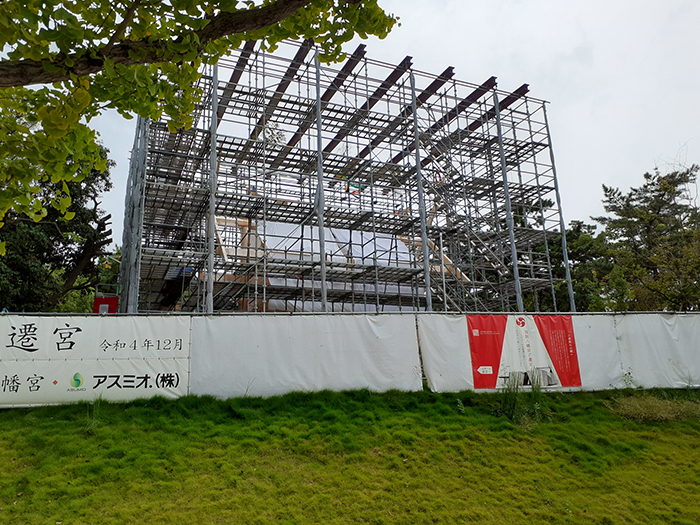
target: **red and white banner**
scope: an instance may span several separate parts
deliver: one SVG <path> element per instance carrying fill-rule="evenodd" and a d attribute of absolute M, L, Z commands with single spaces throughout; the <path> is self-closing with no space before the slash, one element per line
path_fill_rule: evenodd
<path fill-rule="evenodd" d="M 493 315 L 469 315 L 467 318 L 471 365 L 475 389 L 489 389 L 502 388 L 511 380 L 520 385 L 530 385 L 536 383 L 543 387 L 581 387 L 581 381 L 575 340 L 571 316 Z"/>

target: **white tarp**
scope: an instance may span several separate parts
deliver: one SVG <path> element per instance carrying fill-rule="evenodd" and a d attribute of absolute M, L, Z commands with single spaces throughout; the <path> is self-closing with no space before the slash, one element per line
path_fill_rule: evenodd
<path fill-rule="evenodd" d="M 113 402 L 155 396 L 177 397 L 188 393 L 189 343 L 190 320 L 186 317 L 132 317 L 120 316 L 108 317 L 86 316 L 55 317 L 43 316 L 1 315 L 0 320 L 0 406 L 61 403 L 93 400 L 100 397 Z"/>
<path fill-rule="evenodd" d="M 417 315 L 421 353 L 425 376 L 430 390 L 434 392 L 455 392 L 474 389 L 471 358 L 467 330 L 467 318 L 463 315 L 428 315 Z"/>
<path fill-rule="evenodd" d="M 621 316 L 605 315 L 577 315 L 572 317 L 577 346 L 582 385 L 584 390 L 600 390 L 620 388 L 633 385 L 625 384 L 626 376 L 622 366 L 620 351 L 618 343 L 616 325 Z"/>
<path fill-rule="evenodd" d="M 623 316 L 618 316 L 618 333 L 622 363 L 622 367 L 625 372 L 627 381 L 631 386 L 648 388 L 655 387 L 664 387 L 679 388 L 700 386 L 700 316 L 689 314 L 628 314 Z"/>
<path fill-rule="evenodd" d="M 192 323 L 191 393 L 199 395 L 213 395 L 218 397 L 269 396 L 298 391 L 340 390 L 368 388 L 379 392 L 394 389 L 409 391 L 420 390 L 422 385 L 414 315 L 389 315 L 374 316 L 342 315 L 241 315 L 221 317 L 194 317 Z"/>
<path fill-rule="evenodd" d="M 360 233 L 347 230 L 324 228 L 326 258 L 328 262 L 349 262 L 366 263 L 370 261 L 380 266 L 394 266 L 408 269 L 415 260 L 408 248 L 400 237 L 383 234 L 368 238 Z M 319 260 L 320 247 L 319 242 L 319 228 L 315 226 L 304 226 L 305 238 L 301 240 L 301 226 L 267 221 L 259 226 L 260 241 L 264 243 L 271 258 L 298 258 L 302 249 L 304 260 Z M 317 272 L 315 283 L 287 278 L 267 278 L 271 285 L 290 285 L 306 288 L 305 300 L 286 300 L 272 299 L 268 302 L 269 311 L 310 312 L 322 313 L 320 277 Z M 416 311 L 414 307 L 410 306 L 410 297 L 415 290 L 409 285 L 395 285 L 379 282 L 379 291 L 385 293 L 401 293 L 407 297 L 408 306 L 383 305 L 379 308 L 380 312 Z M 330 282 L 325 283 L 329 290 L 343 290 L 348 292 L 372 294 L 376 292 L 375 284 L 358 281 L 352 283 Z M 328 308 L 330 312 L 377 312 L 378 308 L 375 304 L 329 303 Z"/>
<path fill-rule="evenodd" d="M 369 259 L 380 266 L 398 266 L 409 267 L 411 262 L 416 260 L 400 237 L 379 233 L 370 238 L 360 233 L 341 229 L 324 228 L 326 255 L 327 261 L 346 262 L 353 260 L 366 263 Z M 285 223 L 268 222 L 264 225 L 260 223 L 260 241 L 264 242 L 272 258 L 286 258 L 291 251 L 297 257 L 302 246 L 306 259 L 318 260 L 320 251 L 319 240 L 319 227 L 306 225 L 304 229 L 305 235 L 302 243 L 301 227 Z"/>

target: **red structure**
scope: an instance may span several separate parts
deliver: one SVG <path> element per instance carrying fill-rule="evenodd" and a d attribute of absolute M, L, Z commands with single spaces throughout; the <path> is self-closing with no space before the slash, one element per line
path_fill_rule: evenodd
<path fill-rule="evenodd" d="M 94 300 L 93 307 L 93 313 L 117 313 L 118 304 L 119 296 L 103 297 L 96 296 Z"/>

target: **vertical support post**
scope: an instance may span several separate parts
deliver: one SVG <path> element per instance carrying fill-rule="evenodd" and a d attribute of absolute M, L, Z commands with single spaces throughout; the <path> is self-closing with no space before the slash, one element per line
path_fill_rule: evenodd
<path fill-rule="evenodd" d="M 503 184 L 505 198 L 506 220 L 511 248 L 511 253 L 518 311 L 523 313 L 524 309 L 517 257 L 517 251 L 514 236 L 514 224 L 509 193 L 507 171 L 504 147 L 498 95 L 494 88 L 493 96 L 498 138 Z"/>
<path fill-rule="evenodd" d="M 412 104 L 413 119 L 414 121 L 415 159 L 419 207 L 420 222 L 422 245 L 422 250 L 424 261 L 424 273 L 426 304 L 426 311 L 432 311 L 431 283 L 430 282 L 429 249 L 427 236 L 426 211 L 422 182 L 419 133 L 416 96 L 414 73 L 411 70 L 410 77 Z"/>
<path fill-rule="evenodd" d="M 534 262 L 532 248 L 530 241 L 528 241 L 528 252 L 530 272 L 530 277 L 534 279 L 535 278 L 534 267 Z M 536 313 L 540 311 L 539 305 L 538 292 L 537 290 L 533 288 L 533 292 L 535 308 Z M 556 300 L 553 295 L 554 308 L 556 312 Z M 545 241 L 546 239 L 546 232 L 545 234 Z"/>
<path fill-rule="evenodd" d="M 141 128 L 141 116 L 137 117 L 136 131 L 131 152 L 129 171 L 127 182 L 125 200 L 125 209 L 123 225 L 122 248 L 119 281 L 120 286 L 123 291 L 120 296 L 119 303 L 119 313 L 126 313 L 128 310 L 128 305 L 129 289 L 132 277 L 131 270 L 131 255 L 135 241 L 132 226 L 134 209 L 133 196 L 135 189 L 139 151 Z"/>
<path fill-rule="evenodd" d="M 539 208 L 540 216 L 544 238 L 544 243 L 548 274 L 550 283 L 550 287 L 554 311 L 558 312 L 556 297 L 556 293 L 552 271 L 552 267 L 550 253 L 549 244 L 546 233 L 546 219 L 544 213 L 544 209 L 541 190 L 540 175 L 537 162 L 533 157 L 533 165 L 539 203 Z M 528 117 L 528 123 L 529 137 L 531 142 L 535 141 L 533 133 L 531 114 L 526 100 L 526 105 Z M 539 311 L 538 293 L 534 292 L 536 310 Z M 534 271 L 531 271 L 531 276 L 534 277 Z"/>
<path fill-rule="evenodd" d="M 440 253 L 441 273 L 442 282 L 443 302 L 443 307 L 444 311 L 447 311 L 447 301 L 446 290 L 445 273 L 444 258 L 443 245 L 443 241 L 442 230 L 439 233 L 439 249 Z"/>
<path fill-rule="evenodd" d="M 216 228 L 216 203 L 217 181 L 217 143 L 218 111 L 218 65 L 214 64 L 212 68 L 212 90 L 211 109 L 212 113 L 210 125 L 210 162 L 209 185 L 209 205 L 207 225 L 207 251 L 208 249 L 207 268 L 206 298 L 205 309 L 206 313 L 212 314 L 214 310 L 213 300 L 214 296 L 214 263 Z"/>
<path fill-rule="evenodd" d="M 317 49 L 315 55 L 316 79 L 316 107 L 317 141 L 317 180 L 316 207 L 319 229 L 319 242 L 321 281 L 321 299 L 323 312 L 327 312 L 327 301 L 325 247 L 324 214 L 325 200 L 323 178 L 323 157 L 322 134 L 321 97 L 320 66 Z"/>
<path fill-rule="evenodd" d="M 148 120 L 139 117 L 137 123 L 137 132 L 132 153 L 130 169 L 126 207 L 127 211 L 125 218 L 125 229 L 123 239 L 126 252 L 123 256 L 122 266 L 123 270 L 123 282 L 125 297 L 120 309 L 124 313 L 138 313 L 138 306 L 140 277 L 139 266 L 141 239 L 142 194 L 143 186 L 143 181 L 147 151 Z"/>
<path fill-rule="evenodd" d="M 542 106 L 547 137 L 552 170 L 557 205 L 559 213 L 560 227 L 562 242 L 563 258 L 565 269 L 567 285 L 570 302 L 570 306 L 571 312 L 576 312 L 575 300 L 570 271 L 570 266 L 568 257 L 565 228 L 557 177 L 553 150 L 552 145 L 551 138 L 546 109 L 546 103 L 543 102 Z"/>
<path fill-rule="evenodd" d="M 262 308 L 263 312 L 267 312 L 267 231 L 268 227 L 267 220 L 268 201 L 267 180 L 268 179 L 266 171 L 267 164 L 267 141 L 268 135 L 267 128 L 268 124 L 267 119 L 268 115 L 268 111 L 267 107 L 263 107 L 262 122 L 262 137 L 263 143 L 262 166 L 262 184 L 263 206 L 263 229 L 262 242 L 260 242 L 260 232 L 258 228 L 257 233 L 257 237 L 256 248 L 258 244 L 262 250 L 263 273 L 262 282 Z M 263 48 L 262 53 L 262 90 L 266 92 L 266 82 L 267 74 L 266 61 L 267 53 Z M 255 312 L 259 310 L 256 291 L 256 297 Z M 256 260 L 256 284 L 258 281 L 257 272 L 258 264 Z M 256 259 L 258 259 L 256 252 Z"/>

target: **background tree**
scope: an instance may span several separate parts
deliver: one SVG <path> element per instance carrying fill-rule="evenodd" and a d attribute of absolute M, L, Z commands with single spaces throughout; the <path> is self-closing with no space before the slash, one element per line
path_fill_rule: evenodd
<path fill-rule="evenodd" d="M 86 172 L 81 167 L 105 169 L 94 131 L 89 128 L 89 120 L 107 108 L 113 108 L 129 119 L 134 114 L 156 119 L 167 113 L 171 130 L 191 126 L 193 108 L 201 93 L 195 86 L 203 63 L 210 64 L 246 40 L 260 40 L 268 50 L 287 38 L 311 38 L 323 49 L 322 61 L 342 58 L 342 45 L 357 35 L 385 37 L 397 20 L 378 7 L 377 0 L 171 0 L 163 2 L 140 0 L 76 0 L 68 3 L 60 0 L 4 0 L 0 5 L 0 44 L 3 52 L 0 59 L 0 228 L 5 214 L 12 209 L 38 220 L 47 216 L 49 206 L 64 214 L 71 201 L 61 181 L 81 181 Z M 65 198 L 44 200 L 38 197 L 43 186 L 38 182 L 57 184 Z"/>
<path fill-rule="evenodd" d="M 91 311 L 91 295 L 102 270 L 97 261 L 111 241 L 108 226 L 110 217 L 99 208 L 101 194 L 112 188 L 109 169 L 114 162 L 107 160 L 107 151 L 103 148 L 101 152 L 107 167 L 106 171 L 91 170 L 82 182 L 41 183 L 37 197 L 44 198 L 46 194 L 63 198 L 66 189 L 72 194 L 72 203 L 67 211 L 72 220 L 68 220 L 60 211 L 50 207 L 44 220 L 36 222 L 19 213 L 11 212 L 6 215 L 6 223 L 0 232 L 0 241 L 6 242 L 7 254 L 0 258 L 0 307 L 12 311 Z"/>
<path fill-rule="evenodd" d="M 695 165 L 688 168 L 674 171 L 665 175 L 658 172 L 644 174 L 645 183 L 640 188 L 632 188 L 626 194 L 615 188 L 604 186 L 604 208 L 611 216 L 593 218 L 604 227 L 604 235 L 609 247 L 609 255 L 615 264 L 605 283 L 607 295 L 615 298 L 615 310 L 700 310 L 700 215 L 695 198 L 697 194 L 696 178 L 699 167 Z"/>
<path fill-rule="evenodd" d="M 609 253 L 609 247 L 604 236 L 596 232 L 596 226 L 579 221 L 571 221 L 566 231 L 568 253 L 577 311 L 605 311 L 608 306 L 603 290 L 603 282 L 613 269 L 614 263 Z M 565 274 L 561 237 L 556 237 L 548 244 L 553 276 L 558 282 L 554 285 L 557 310 L 568 311 L 570 304 Z M 524 296 L 526 310 L 547 312 L 555 310 L 550 289 L 537 293 L 537 301 L 532 293 Z M 544 252 L 544 245 L 536 250 Z"/>
<path fill-rule="evenodd" d="M 653 311 L 668 310 L 679 311 L 700 310 L 700 211 L 695 200 L 697 193 L 696 178 L 699 167 L 695 165 L 663 175 L 658 170 L 644 175 L 644 184 L 625 193 L 616 188 L 603 186 L 603 206 L 609 216 L 592 218 L 603 227 L 602 231 L 596 232 L 596 226 L 573 220 L 567 230 L 567 242 L 577 311 Z M 555 239 L 550 245 L 554 276 L 560 279 L 565 279 L 560 239 Z M 560 282 L 556 287 L 557 306 L 562 309 L 568 306 L 566 282 Z M 550 293 L 540 292 L 537 299 L 541 311 L 554 310 Z M 534 309 L 534 297 L 528 297 L 528 309 Z"/>

